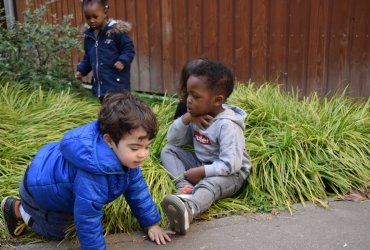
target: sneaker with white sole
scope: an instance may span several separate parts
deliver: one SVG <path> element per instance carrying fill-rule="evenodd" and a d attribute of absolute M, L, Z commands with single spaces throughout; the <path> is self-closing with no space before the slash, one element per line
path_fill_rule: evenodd
<path fill-rule="evenodd" d="M 161 203 L 162 208 L 166 215 L 170 223 L 170 229 L 181 235 L 185 235 L 190 226 L 193 219 L 193 215 L 191 209 L 186 201 L 182 200 L 179 196 L 175 195 L 167 195 Z"/>

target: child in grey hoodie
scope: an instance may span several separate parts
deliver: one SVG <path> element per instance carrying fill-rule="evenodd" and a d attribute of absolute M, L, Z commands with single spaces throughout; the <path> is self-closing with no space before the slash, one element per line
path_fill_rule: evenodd
<path fill-rule="evenodd" d="M 168 143 L 161 153 L 161 161 L 170 174 L 178 190 L 178 194 L 166 196 L 161 203 L 162 207 L 170 222 L 170 228 L 180 234 L 185 235 L 192 219 L 209 208 L 216 200 L 234 195 L 243 188 L 251 166 L 249 157 L 245 149 L 244 122 L 247 113 L 237 106 L 223 104 L 232 92 L 234 87 L 234 77 L 231 71 L 223 64 L 213 61 L 206 61 L 193 68 L 187 81 L 187 113 L 175 120 L 168 130 Z M 185 151 L 181 146 L 189 144 L 194 146 L 194 152 Z M 199 127 L 195 124 L 205 124 L 205 127 Z"/>

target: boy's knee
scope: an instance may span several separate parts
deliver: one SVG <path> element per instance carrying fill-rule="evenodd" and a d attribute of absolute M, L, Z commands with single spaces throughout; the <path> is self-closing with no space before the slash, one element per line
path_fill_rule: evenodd
<path fill-rule="evenodd" d="M 160 156 L 162 162 L 163 160 L 163 158 L 174 153 L 178 147 L 168 144 L 162 149 Z"/>

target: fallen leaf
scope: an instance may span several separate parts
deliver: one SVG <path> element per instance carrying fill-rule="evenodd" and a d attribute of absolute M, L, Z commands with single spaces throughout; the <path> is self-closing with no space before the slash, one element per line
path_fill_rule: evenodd
<path fill-rule="evenodd" d="M 280 213 L 278 209 L 274 208 L 271 210 L 271 214 L 274 216 L 276 216 Z"/>
<path fill-rule="evenodd" d="M 366 198 L 367 198 L 365 194 L 359 191 L 355 190 L 351 190 L 349 195 L 346 196 L 346 200 L 351 201 L 358 202 L 366 200 Z"/>

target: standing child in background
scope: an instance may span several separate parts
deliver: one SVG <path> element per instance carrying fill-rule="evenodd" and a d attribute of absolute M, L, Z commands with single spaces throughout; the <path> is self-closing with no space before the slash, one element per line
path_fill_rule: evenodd
<path fill-rule="evenodd" d="M 173 122 L 168 131 L 168 143 L 161 153 L 161 159 L 164 166 L 172 176 L 179 194 L 166 196 L 163 200 L 161 205 L 169 220 L 171 229 L 180 234 L 186 234 L 192 219 L 206 210 L 218 199 L 232 196 L 242 190 L 251 167 L 250 160 L 245 148 L 245 141 L 244 132 L 246 113 L 239 107 L 223 104 L 232 92 L 234 87 L 234 77 L 232 73 L 227 67 L 220 63 L 212 61 L 204 61 L 193 68 L 187 81 L 187 112 Z M 207 127 L 203 129 L 195 125 L 199 120 L 212 118 Z M 194 153 L 180 147 L 187 144 L 194 145 Z"/>
<path fill-rule="evenodd" d="M 98 120 L 73 129 L 66 133 L 60 142 L 54 142 L 47 144 L 39 150 L 26 171 L 19 187 L 20 200 L 12 197 L 7 197 L 3 199 L 1 206 L 6 228 L 11 236 L 18 236 L 24 231 L 26 223 L 35 232 L 47 238 L 55 240 L 62 240 L 65 234 L 66 226 L 73 222 L 82 249 L 106 249 L 103 228 L 101 221 L 103 216 L 103 207 L 123 194 L 133 213 L 141 226 L 146 229 L 150 239 L 158 244 L 164 244 L 171 240 L 166 232 L 157 225 L 161 218 L 156 206 L 153 201 L 139 166 L 148 155 L 151 143 L 157 132 L 157 124 L 155 115 L 149 106 L 126 92 L 107 94 L 100 109 Z"/>
<path fill-rule="evenodd" d="M 108 20 L 107 14 L 108 4 L 108 0 L 82 0 L 84 14 L 89 27 L 84 34 L 84 56 L 82 61 L 77 67 L 76 78 L 80 79 L 88 74 L 91 70 L 93 71 L 92 86 L 92 93 L 102 101 L 107 91 L 114 91 L 130 90 L 130 73 L 131 63 L 135 55 L 135 51 L 133 43 L 127 34 L 131 30 L 131 26 L 128 22 L 117 20 Z"/>

